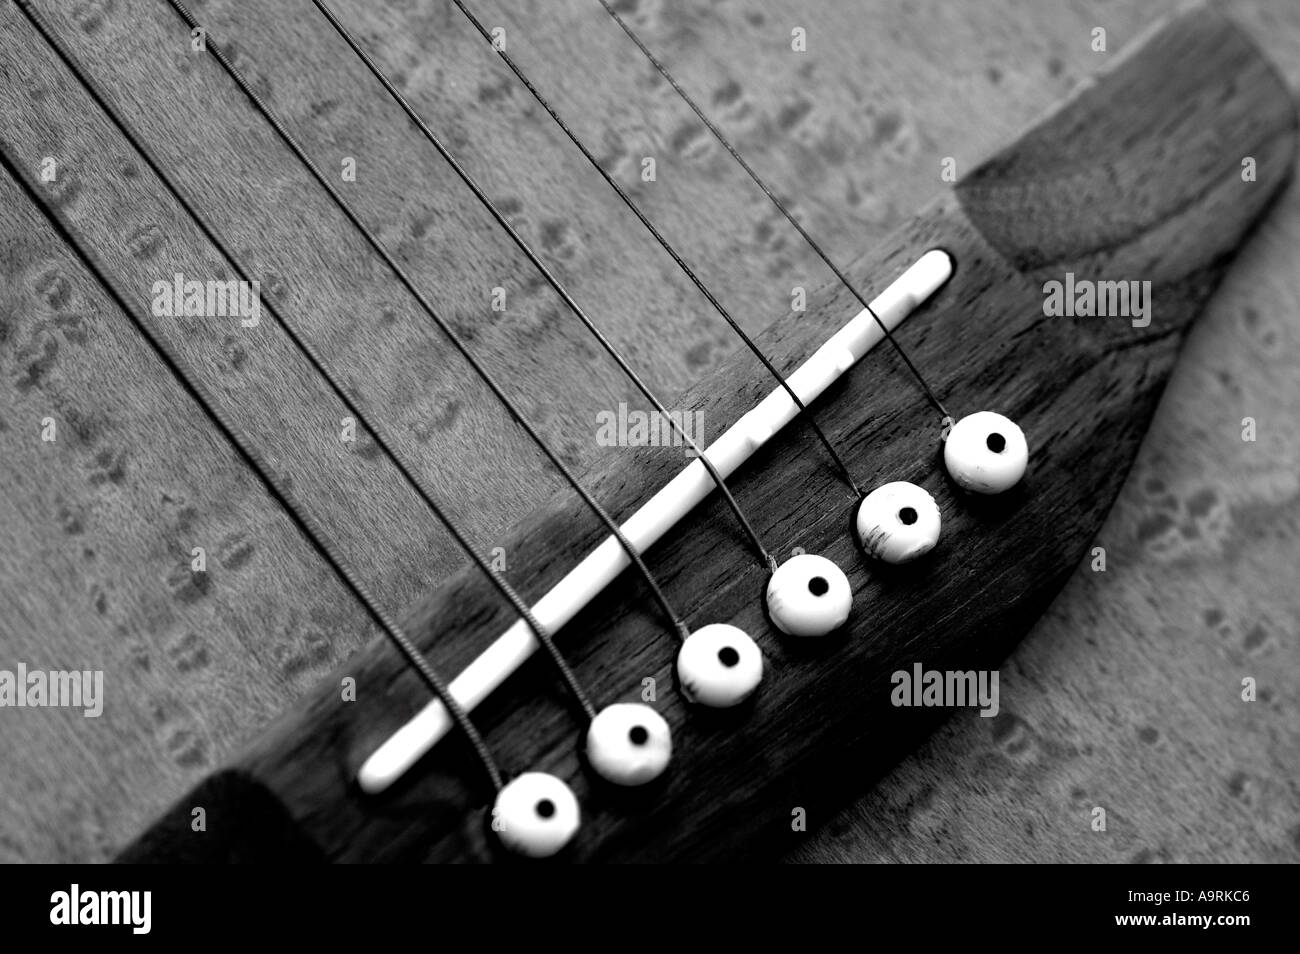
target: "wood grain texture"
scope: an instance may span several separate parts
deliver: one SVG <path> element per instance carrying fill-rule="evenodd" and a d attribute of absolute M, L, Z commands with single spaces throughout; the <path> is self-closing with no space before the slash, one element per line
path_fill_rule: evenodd
<path fill-rule="evenodd" d="M 117 678 L 109 714 L 98 722 L 29 712 L 4 735 L 5 850 L 10 858 L 102 857 L 369 635 L 356 610 L 274 512 L 260 509 L 224 449 L 182 432 L 205 424 L 150 374 L 137 344 L 81 278 L 71 299 L 45 293 L 35 218 L 8 218 L 6 384 L 31 403 L 6 405 L 6 485 L 33 488 L 4 498 L 18 542 L 6 564 L 4 644 L 31 664 L 101 665 Z M 1295 305 L 1285 238 L 1297 206 L 1289 197 L 1264 265 L 1257 256 L 1226 315 L 1256 315 L 1205 347 L 1201 375 L 1172 396 L 1184 428 L 1152 436 L 1167 491 L 1121 503 L 1115 518 L 1134 555 L 1097 611 L 1092 580 L 1043 623 L 1056 629 L 1008 731 L 961 719 L 842 822 L 877 819 L 845 834 L 855 856 L 1124 856 L 1176 843 L 1193 856 L 1261 857 L 1291 850 L 1295 731 L 1235 721 L 1232 700 L 1206 703 L 1188 731 L 1158 711 L 1165 698 L 1055 661 L 1067 635 L 1104 628 L 1151 687 L 1170 677 L 1169 659 L 1128 634 L 1183 607 L 1179 629 L 1234 633 L 1242 648 L 1199 641 L 1191 658 L 1233 667 L 1261 659 L 1283 681 L 1294 598 L 1275 583 L 1294 544 L 1294 385 L 1283 372 L 1296 344 L 1281 309 Z M 1116 48 L 1156 11 L 1115 3 L 1102 10 L 998 4 L 960 12 L 931 5 L 726 5 L 686 10 L 645 5 L 636 21 L 693 88 L 702 89 L 748 155 L 789 192 L 841 262 L 857 255 L 936 190 L 938 158 L 955 154 L 964 168 L 1095 66 L 1086 31 L 1104 21 Z M 556 488 L 462 374 L 216 71 L 190 65 L 164 5 L 46 6 L 176 173 L 213 194 L 212 213 L 258 268 L 277 272 L 331 360 L 352 368 L 361 392 L 412 434 L 403 448 L 429 470 L 483 541 Z M 425 148 L 302 4 L 250 10 L 206 3 L 216 37 L 235 36 L 242 58 L 314 154 L 361 158 L 357 200 L 489 358 L 505 371 L 578 464 L 596 469 L 611 453 L 594 445 L 592 413 L 630 395 Z M 735 344 L 601 189 L 442 4 L 416 4 L 391 12 L 340 4 L 425 113 L 445 124 L 497 196 L 514 199 L 517 216 L 660 387 L 674 391 L 716 365 Z M 752 330 L 788 306 L 789 287 L 824 277 L 718 152 L 691 134 L 683 112 L 583 3 L 527 5 L 496 14 L 526 40 L 515 53 L 623 172 L 652 151 L 673 172 L 640 197 Z M 269 361 L 246 375 L 214 371 L 252 431 L 277 448 L 286 419 L 319 418 L 314 457 L 301 448 L 285 469 L 340 517 L 337 532 L 386 598 L 405 604 L 460 562 L 380 460 L 339 460 L 330 403 Z M 155 264 L 120 262 L 136 282 L 206 253 L 153 185 L 117 174 L 125 149 L 93 118 L 6 8 L 3 100 L 8 129 L 30 129 L 26 155 L 69 154 L 82 181 L 68 208 L 106 251 L 125 252 L 132 229 L 153 225 L 168 243 Z M 251 533 L 255 556 L 235 556 L 196 599 L 173 598 L 167 585 L 193 542 L 202 542 Z M 33 439 L 39 409 L 57 402 L 99 425 L 53 461 Z M 1126 819 L 1113 838 L 1089 838 L 1079 789 L 1117 798 Z M 1246 17 L 1293 62 L 1298 26 L 1286 7 L 1259 5 Z M 1276 429 L 1249 462 L 1240 457 L 1235 402 L 1267 409 Z M 1032 800 L 952 769 L 955 752 L 972 753 L 1041 793 Z M 94 384 L 61 327 L 81 318 L 99 331 L 85 365 L 121 363 L 120 373 Z M 1067 760 L 1048 760 L 1049 743 L 1092 732 L 1110 742 Z M 1253 525 L 1283 534 L 1258 550 L 1235 544 L 1225 573 L 1221 547 Z M 1158 755 L 1182 797 L 1152 792 L 1141 762 Z M 816 54 L 802 60 L 788 53 L 788 20 L 808 23 Z M 513 281 L 511 311 L 496 319 L 484 308 L 485 288 Z M 840 856 L 835 832 L 814 816 L 811 857 Z M 1078 701 L 1082 693 L 1102 694 L 1097 722 L 1076 726 Z M 1164 730 L 1155 749 L 1130 744 L 1136 725 Z M 947 759 L 931 750 L 963 725 L 970 733 Z M 1269 718 L 1286 726 L 1286 681 L 1279 682 Z M 125 451 L 123 483 L 94 479 Z M 268 342 L 226 361 L 264 361 L 276 342 Z M 1197 428 L 1220 437 L 1215 452 L 1186 436 Z M 1244 353 L 1259 365 L 1247 379 L 1233 363 Z M 312 594 L 285 606 L 285 587 Z M 174 530 L 162 515 L 180 498 Z"/>
<path fill-rule="evenodd" d="M 767 658 L 768 679 L 753 704 L 723 718 L 691 709 L 670 687 L 675 644 L 632 577 L 590 606 L 560 634 L 580 677 L 604 702 L 635 700 L 648 678 L 661 688 L 655 705 L 672 727 L 676 753 L 671 775 L 649 792 L 613 792 L 592 783 L 575 745 L 576 725 L 541 658 L 475 714 L 505 772 L 550 771 L 567 781 L 584 805 L 584 830 L 567 854 L 575 860 L 711 860 L 759 856 L 790 834 L 792 812 L 842 797 L 846 779 L 867 781 L 887 768 L 899 747 L 933 724 L 933 714 L 891 707 L 891 673 L 920 663 L 930 668 L 977 668 L 998 659 L 1038 616 L 1082 556 L 1126 473 L 1187 326 L 1217 282 L 1219 270 L 1286 178 L 1295 157 L 1295 108 L 1276 75 L 1225 19 L 1199 12 L 1168 26 L 1056 114 L 973 172 L 951 198 L 941 198 L 853 269 L 858 281 L 885 282 L 930 247 L 946 247 L 958 263 L 958 274 L 899 334 L 900 342 L 956 407 L 998 406 L 1033 435 L 1032 476 L 1016 493 L 990 500 L 960 495 L 943 478 L 934 412 L 896 377 L 898 357 L 886 348 L 873 352 L 818 405 L 818 417 L 855 472 L 916 481 L 932 492 L 945 515 L 945 545 L 921 565 L 899 571 L 867 566 L 846 532 L 850 497 L 804 432 L 777 441 L 735 483 L 761 535 L 780 550 L 799 545 L 847 567 L 857 610 L 840 638 L 808 642 L 780 638 L 762 616 L 763 565 L 749 556 L 717 502 L 655 547 L 650 556 L 690 621 L 731 621 L 756 636 Z M 240 758 L 240 769 L 275 794 L 308 839 L 333 860 L 489 860 L 485 792 L 469 783 L 475 770 L 445 745 L 383 796 L 363 796 L 353 782 L 360 763 L 428 696 L 388 647 L 376 644 L 352 659 Z M 478 572 L 467 569 L 411 612 L 406 629 L 428 651 L 458 669 L 513 618 Z M 537 512 L 505 539 L 514 583 L 535 599 L 600 539 L 603 530 L 570 492 Z M 1072 269 L 1091 275 L 1139 276 L 1150 282 L 1159 320 L 1139 330 L 1125 320 L 1044 318 L 1040 276 Z M 686 392 L 682 405 L 722 430 L 757 402 L 772 385 L 748 356 L 739 356 Z M 787 373 L 856 310 L 842 288 L 823 292 L 818 308 L 777 321 L 759 340 Z M 600 497 L 625 514 L 682 466 L 680 451 L 636 452 L 593 480 Z M 1055 144 L 1071 130 L 1091 144 L 1090 181 L 1122 188 L 1079 187 L 1056 205 L 1034 201 L 1046 176 L 1082 177 L 1060 163 Z M 1258 162 L 1259 181 L 1243 183 L 1236 143 L 1248 143 Z M 184 851 L 218 841 L 182 825 L 176 833 Z M 342 705 L 340 687 L 349 676 L 356 681 L 357 701 Z M 1160 175 L 1159 169 L 1191 152 L 1181 175 Z M 1214 54 L 1222 70 L 1187 70 Z M 1048 258 L 1037 230 L 1057 239 Z M 1020 225 L 1032 209 L 1034 232 Z"/>

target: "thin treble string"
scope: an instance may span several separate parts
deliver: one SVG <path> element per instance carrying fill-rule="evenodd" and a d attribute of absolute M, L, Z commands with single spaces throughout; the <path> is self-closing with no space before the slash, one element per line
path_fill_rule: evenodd
<path fill-rule="evenodd" d="M 317 0 L 313 0 L 320 11 L 403 109 L 420 130 L 542 275 L 548 283 L 643 395 L 697 455 L 762 559 L 773 570 L 776 565 L 774 558 L 769 554 L 728 488 L 724 479 L 706 455 L 630 366 L 621 353 L 599 329 L 559 280 L 515 229 L 469 173 L 463 168 L 368 55 L 356 42 L 328 7 Z"/>
<path fill-rule="evenodd" d="M 594 155 L 518 66 L 505 50 L 495 43 L 490 33 L 461 0 L 451 0 L 479 33 L 497 53 L 515 75 L 591 165 L 614 190 L 618 196 L 735 333 L 779 383 L 794 403 L 841 471 L 846 482 L 858 498 L 864 496 L 849 469 L 804 403 L 769 359 L 642 210 L 608 171 L 604 169 Z"/>
<path fill-rule="evenodd" d="M 924 391 L 930 401 L 945 419 L 949 417 L 945 408 L 896 339 L 871 307 L 864 296 L 837 266 L 780 199 L 775 194 L 695 101 L 607 0 L 597 0 L 600 4 L 713 135 L 833 273 L 877 323 L 889 341 Z"/>
<path fill-rule="evenodd" d="M 317 550 L 447 709 L 474 749 L 494 789 L 499 792 L 503 785 L 502 776 L 484 741 L 465 711 L 430 664 L 393 619 L 377 603 L 360 579 L 333 547 L 317 522 L 272 475 L 272 471 L 255 449 L 243 439 L 200 382 L 185 373 L 183 363 L 169 344 L 151 330 L 129 305 L 93 254 L 78 239 L 55 211 L 44 195 L 27 179 L 5 146 L 0 145 L 0 164 L 42 212 L 61 239 L 71 248 L 154 350 L 160 359 L 262 481 L 272 496 L 281 504 L 302 533 Z"/>
<path fill-rule="evenodd" d="M 514 589 L 482 556 L 438 505 L 412 470 L 393 448 L 380 427 L 371 421 L 351 399 L 335 376 L 329 371 L 314 350 L 268 301 L 268 309 L 314 368 L 326 381 L 350 412 L 360 420 L 378 445 L 392 460 L 403 477 L 472 559 L 527 622 L 555 658 L 568 688 L 589 720 L 595 716 L 594 708 L 572 672 L 551 644 L 549 635 Z M 136 150 L 218 250 L 244 281 L 251 283 L 251 279 L 229 250 L 205 223 L 194 207 L 164 173 L 142 144 L 111 107 L 40 19 L 28 15 L 33 24 Z M 16 0 L 22 8 L 26 0 Z"/>

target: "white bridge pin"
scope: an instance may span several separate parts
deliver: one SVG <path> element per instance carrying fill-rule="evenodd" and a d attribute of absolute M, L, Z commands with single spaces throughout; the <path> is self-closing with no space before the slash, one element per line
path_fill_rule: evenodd
<path fill-rule="evenodd" d="M 668 724 L 656 710 L 642 703 L 619 703 L 607 707 L 600 711 L 589 725 L 586 740 L 587 757 L 592 767 L 603 779 L 622 786 L 638 786 L 649 782 L 661 775 L 668 765 L 672 754 L 671 734 Z"/>
<path fill-rule="evenodd" d="M 932 496 L 922 488 L 909 482 L 895 481 L 876 488 L 861 501 L 856 518 L 856 529 L 863 548 L 869 556 L 891 564 L 907 563 L 928 553 L 938 543 L 941 527 L 940 511 Z"/>
<path fill-rule="evenodd" d="M 966 490 L 982 494 L 998 494 L 1016 485 L 1024 475 L 1028 460 L 1028 446 L 1023 432 L 1013 421 L 996 412 L 980 411 L 964 417 L 952 427 L 947 437 L 944 450 L 945 466 L 955 482 Z"/>
<path fill-rule="evenodd" d="M 767 588 L 767 602 L 772 622 L 785 634 L 797 636 L 823 636 L 840 627 L 847 620 L 852 604 L 852 592 L 847 578 L 835 563 L 824 557 L 811 554 L 802 554 L 793 557 L 780 566 L 772 575 Z"/>
<path fill-rule="evenodd" d="M 693 632 L 682 644 L 677 659 L 677 671 L 683 693 L 689 701 L 713 708 L 729 708 L 740 704 L 754 692 L 762 679 L 763 663 L 761 651 L 751 637 L 736 626 L 718 623 L 707 625 Z"/>
<path fill-rule="evenodd" d="M 529 772 L 520 775 L 503 787 L 496 797 L 492 826 L 502 844 L 517 854 L 532 858 L 546 858 L 554 855 L 564 848 L 576 833 L 580 825 L 580 811 L 577 799 L 568 785 L 555 776 L 547 773 Z"/>
<path fill-rule="evenodd" d="M 747 411 L 637 509 L 622 526 L 640 553 L 653 545 L 719 488 L 702 461 L 709 460 L 724 480 L 737 471 L 773 436 L 801 416 L 786 387 L 806 405 L 811 405 L 847 372 L 847 368 L 880 344 L 921 304 L 931 298 L 953 275 L 954 262 L 943 249 L 929 249 L 904 270 L 776 387 Z M 714 628 L 704 627 L 685 641 L 676 666 L 685 692 L 704 705 L 735 705 L 755 690 L 762 676 L 762 656 L 752 640 L 739 630 L 729 630 L 734 646 L 704 635 Z M 844 575 L 826 560 L 826 571 L 789 582 L 788 577 L 804 561 L 786 563 L 768 583 L 768 603 L 774 623 L 786 631 L 810 634 L 829 631 L 846 619 L 852 598 Z M 367 793 L 383 792 L 412 767 L 454 727 L 456 721 L 441 700 L 432 700 L 372 752 L 358 772 L 359 785 Z M 540 622 L 552 632 L 564 626 L 631 565 L 618 539 L 607 537 L 551 587 L 532 609 Z M 526 620 L 520 617 L 449 684 L 449 693 L 469 712 L 483 702 L 541 646 Z M 820 598 L 807 588 L 827 586 Z M 723 665 L 718 655 L 722 650 L 732 665 Z M 709 652 L 695 649 L 712 645 Z"/>

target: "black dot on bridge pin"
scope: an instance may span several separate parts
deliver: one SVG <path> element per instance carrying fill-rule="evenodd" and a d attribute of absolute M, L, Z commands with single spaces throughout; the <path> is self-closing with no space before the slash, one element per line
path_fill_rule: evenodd
<path fill-rule="evenodd" d="M 988 435 L 986 442 L 988 449 L 994 453 L 1001 453 L 1006 447 L 1006 439 L 1001 433 L 993 432 Z"/>
<path fill-rule="evenodd" d="M 820 576 L 814 576 L 809 580 L 808 585 L 809 592 L 813 595 L 819 597 L 826 594 L 829 589 L 829 584 L 826 579 Z"/>
<path fill-rule="evenodd" d="M 717 654 L 719 661 L 724 667 L 731 668 L 737 665 L 740 660 L 739 652 L 731 646 L 726 646 L 719 649 Z"/>
<path fill-rule="evenodd" d="M 898 516 L 901 523 L 909 526 L 917 522 L 918 516 L 917 512 L 914 508 L 908 507 L 904 507 L 899 511 Z"/>
<path fill-rule="evenodd" d="M 644 726 L 636 725 L 629 730 L 628 737 L 632 745 L 639 746 L 645 745 L 649 738 L 648 730 Z"/>
<path fill-rule="evenodd" d="M 555 813 L 556 809 L 554 803 L 549 799 L 542 799 L 536 803 L 535 809 L 537 814 L 540 818 L 547 819 L 551 818 Z"/>

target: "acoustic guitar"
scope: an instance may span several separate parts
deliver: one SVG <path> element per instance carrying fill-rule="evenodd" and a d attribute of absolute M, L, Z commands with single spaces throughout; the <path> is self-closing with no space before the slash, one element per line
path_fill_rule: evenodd
<path fill-rule="evenodd" d="M 991 677 L 1075 573 L 1109 573 L 1098 532 L 1125 482 L 1190 327 L 1283 189 L 1296 160 L 1296 111 L 1284 79 L 1233 15 L 1197 4 L 1120 43 L 1100 25 L 1075 31 L 1088 79 L 1019 132 L 961 114 L 975 99 L 922 17 L 865 6 L 442 3 L 257 5 L 123 0 L 110 4 L 6 3 L 2 27 L 5 294 L 3 646 L 17 677 L 4 712 L 5 853 L 25 860 L 656 861 L 771 857 L 805 843 L 961 706 L 1003 741 L 1025 731 Z M 898 17 L 932 62 L 903 81 L 887 18 Z M 102 676 L 95 705 L 60 705 L 57 672 Z M 1095 797 L 1078 791 L 1079 830 L 1097 832 Z M 953 37 L 981 14 L 947 12 Z M 18 697 L 44 671 L 50 692 Z"/>

